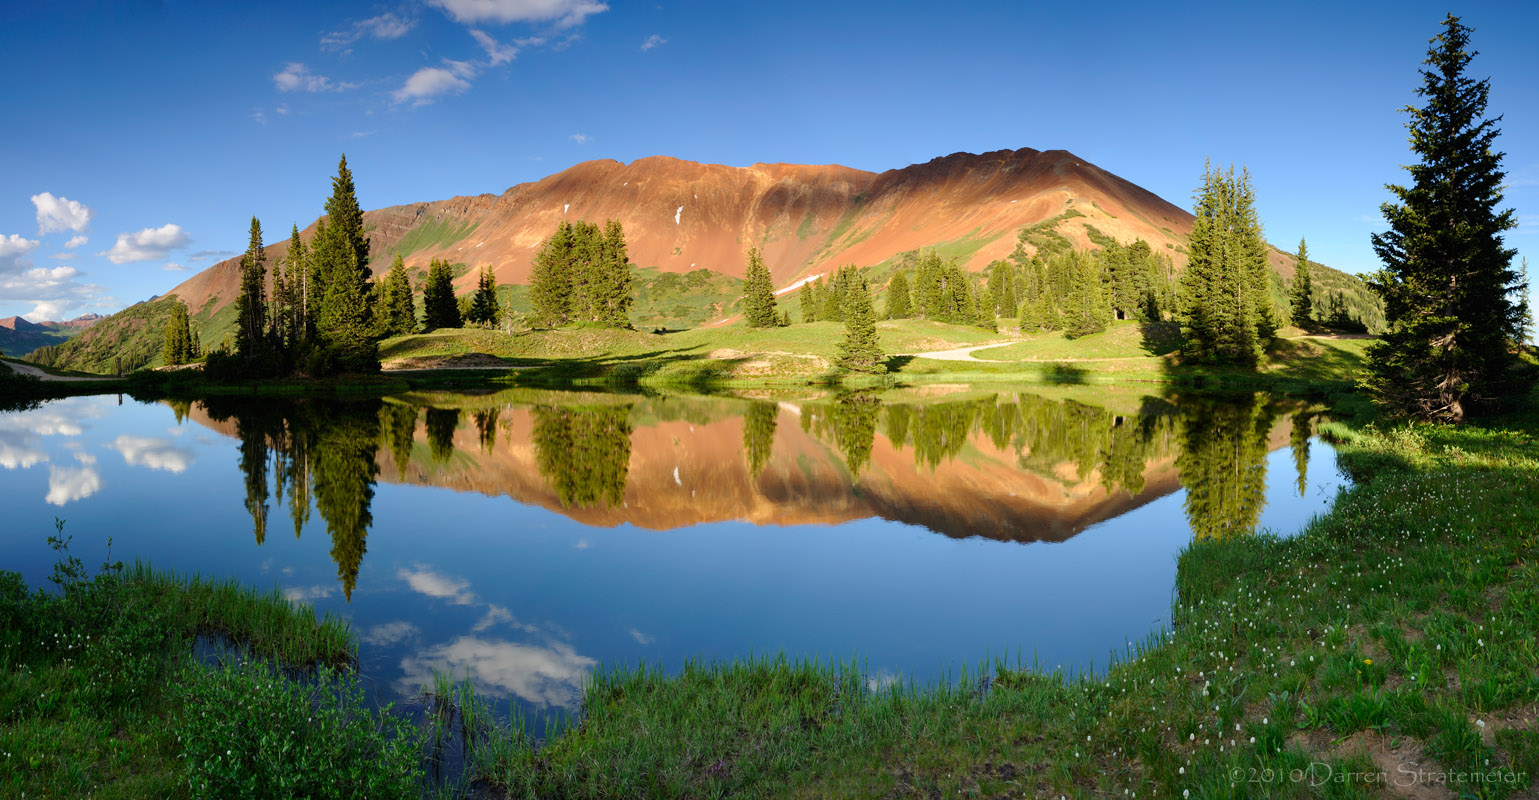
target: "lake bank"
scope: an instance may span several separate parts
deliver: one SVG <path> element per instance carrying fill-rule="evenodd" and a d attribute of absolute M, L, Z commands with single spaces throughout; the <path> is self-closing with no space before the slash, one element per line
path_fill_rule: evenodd
<path fill-rule="evenodd" d="M 1049 793 L 1058 794 L 1158 790 L 1157 796 L 1305 795 L 1344 789 L 1293 783 L 1292 774 L 1389 774 L 1411 763 L 1433 774 L 1497 775 L 1482 787 L 1467 779 L 1455 790 L 1509 796 L 1533 770 L 1537 615 L 1531 600 L 1536 556 L 1534 413 L 1488 425 L 1454 430 L 1338 424 L 1329 429 L 1342 441 L 1342 464 L 1358 484 L 1303 535 L 1287 540 L 1248 537 L 1195 543 L 1180 559 L 1175 631 L 1120 654 L 1122 662 L 1097 676 L 1060 675 L 1048 665 L 984 663 L 974 675 L 940 687 L 892 681 L 861 666 L 739 661 L 699 664 L 672 675 L 624 668 L 598 672 L 587 686 L 585 722 L 535 749 L 524 732 L 486 739 L 475 772 L 513 794 L 628 795 L 832 796 Z M 1246 770 L 1240 787 L 1228 785 L 1234 769 Z"/>

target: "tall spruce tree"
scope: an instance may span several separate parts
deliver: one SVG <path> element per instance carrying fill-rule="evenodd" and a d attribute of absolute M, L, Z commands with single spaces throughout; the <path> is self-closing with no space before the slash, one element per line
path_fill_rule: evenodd
<path fill-rule="evenodd" d="M 259 219 L 252 217 L 248 249 L 242 258 L 240 290 L 235 302 L 236 314 L 235 349 L 241 359 L 248 361 L 261 357 L 267 352 L 267 307 L 265 293 L 266 258 Z"/>
<path fill-rule="evenodd" d="M 1072 284 L 1064 315 L 1064 333 L 1070 339 L 1104 331 L 1112 314 L 1103 284 L 1100 261 L 1086 251 L 1074 251 L 1067 257 L 1071 259 Z"/>
<path fill-rule="evenodd" d="M 903 270 L 895 270 L 887 288 L 886 307 L 886 319 L 906 319 L 912 316 L 911 298 L 909 284 Z"/>
<path fill-rule="evenodd" d="M 332 193 L 325 204 L 325 219 L 319 224 L 311 247 L 312 275 L 319 286 L 312 309 L 317 335 L 322 345 L 330 351 L 332 364 L 346 371 L 359 372 L 375 371 L 378 367 L 377 350 L 373 340 L 372 275 L 369 266 L 370 245 L 363 228 L 363 213 L 357 199 L 353 178 L 343 154 L 336 176 L 332 178 Z"/>
<path fill-rule="evenodd" d="M 384 336 L 406 335 L 415 332 L 417 324 L 415 303 L 409 277 L 400 254 L 396 254 L 384 281 L 384 294 L 381 314 Z"/>
<path fill-rule="evenodd" d="M 436 258 L 431 260 L 424 288 L 424 327 L 429 330 L 444 328 L 460 328 L 462 322 L 453 287 L 453 273 L 448 263 Z"/>
<path fill-rule="evenodd" d="M 534 260 L 531 276 L 530 296 L 534 321 L 538 326 L 555 327 L 568 323 L 570 314 L 572 287 L 572 268 L 574 245 L 573 228 L 570 222 L 562 221 L 550 238 L 546 240 Z"/>
<path fill-rule="evenodd" d="M 1418 162 L 1406 167 L 1412 178 L 1411 186 L 1388 185 L 1399 202 L 1385 202 L 1380 208 L 1391 230 L 1371 236 L 1374 248 L 1385 267 L 1368 282 L 1384 301 L 1388 329 L 1368 351 L 1371 369 L 1365 383 L 1382 407 L 1428 419 L 1459 423 L 1475 408 L 1493 404 L 1505 393 L 1513 356 L 1508 347 L 1520 336 L 1519 274 L 1511 267 L 1514 250 L 1504 247 L 1503 232 L 1517 226 L 1512 210 L 1497 210 L 1502 201 L 1503 154 L 1495 149 L 1499 117 L 1485 118 L 1490 80 L 1474 80 L 1464 74 L 1475 53 L 1469 46 L 1471 30 L 1450 13 L 1429 49 L 1417 94 L 1425 101 L 1421 107 L 1406 107 L 1412 151 Z"/>
<path fill-rule="evenodd" d="M 1305 240 L 1301 239 L 1295 263 L 1295 276 L 1290 287 L 1291 321 L 1297 327 L 1308 329 L 1313 326 L 1312 279 L 1307 253 L 1307 246 Z"/>
<path fill-rule="evenodd" d="M 857 270 L 852 268 L 841 272 L 849 274 L 844 306 L 845 335 L 838 347 L 836 365 L 843 370 L 865 373 L 885 373 L 887 369 L 884 354 L 881 348 L 876 329 L 876 317 L 867 283 Z"/>
<path fill-rule="evenodd" d="M 489 265 L 483 266 L 478 276 L 477 288 L 472 297 L 467 321 L 478 324 L 495 325 L 500 314 L 501 308 L 497 296 L 497 283 Z"/>
<path fill-rule="evenodd" d="M 167 324 L 162 354 L 165 365 L 178 365 L 185 364 L 197 357 L 194 337 L 191 331 L 188 311 L 186 305 L 179 299 L 174 300 L 171 310 L 171 316 Z"/>
<path fill-rule="evenodd" d="M 593 304 L 596 314 L 594 321 L 606 327 L 629 328 L 631 324 L 629 315 L 633 300 L 631 265 L 628 256 L 628 249 L 622 225 L 618 220 L 607 220 L 603 232 L 600 254 L 601 274 L 595 286 L 595 300 Z"/>
<path fill-rule="evenodd" d="M 748 255 L 743 302 L 743 314 L 746 324 L 754 328 L 776 327 L 779 321 L 771 276 L 758 248 L 751 248 Z"/>
<path fill-rule="evenodd" d="M 799 291 L 799 301 L 801 322 L 806 323 L 817 322 L 819 316 L 818 312 L 816 292 L 813 281 L 809 280 L 803 283 Z"/>
<path fill-rule="evenodd" d="M 1194 211 L 1195 218 L 1189 240 L 1189 264 L 1181 279 L 1180 314 L 1187 356 L 1201 360 L 1254 365 L 1275 333 L 1278 321 L 1271 299 L 1268 251 L 1254 206 L 1255 196 L 1248 171 L 1217 171 L 1207 164 Z"/>

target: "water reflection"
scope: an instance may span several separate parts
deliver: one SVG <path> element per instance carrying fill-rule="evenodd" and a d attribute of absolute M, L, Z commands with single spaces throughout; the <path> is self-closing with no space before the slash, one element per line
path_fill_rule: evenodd
<path fill-rule="evenodd" d="M 1194 537 L 1224 538 L 1254 531 L 1264 503 L 1267 452 L 1289 443 L 1295 459 L 1300 491 L 1305 488 L 1313 417 L 1305 410 L 1285 408 L 1263 394 L 1218 399 L 1201 397 L 1124 401 L 1120 410 L 1027 394 L 986 394 L 955 399 L 900 398 L 896 403 L 868 392 L 843 393 L 801 402 L 512 390 L 494 395 L 415 395 L 351 402 L 213 400 L 175 409 L 237 438 L 247 509 L 258 545 L 266 540 L 271 502 L 287 505 L 298 537 L 313 507 L 326 524 L 342 594 L 351 599 L 365 552 L 375 486 L 383 471 L 387 480 L 447 487 L 543 506 L 590 525 L 632 524 L 659 530 L 733 518 L 772 524 L 830 523 L 872 517 L 901 521 L 954 537 L 982 536 L 1005 541 L 1062 541 L 1095 524 L 1186 486 L 1185 513 Z M 192 452 L 160 438 L 120 436 L 114 445 L 128 463 L 179 473 L 192 463 Z M 48 501 L 65 503 L 99 489 L 86 468 L 55 468 Z M 398 577 L 428 596 L 460 600 L 430 573 L 403 570 Z M 27 439 L 0 437 L 0 465 L 37 463 Z"/>

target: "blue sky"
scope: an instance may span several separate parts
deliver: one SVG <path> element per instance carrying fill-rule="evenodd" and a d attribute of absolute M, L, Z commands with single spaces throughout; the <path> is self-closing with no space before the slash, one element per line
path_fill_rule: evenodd
<path fill-rule="evenodd" d="M 1354 272 L 1377 268 L 1368 234 L 1384 228 L 1377 211 L 1409 156 L 1400 108 L 1414 101 L 1418 67 L 1449 6 L 1424 3 L 1216 4 L 975 2 L 625 2 L 621 0 L 435 0 L 377 4 L 129 2 L 9 4 L 0 15 L 0 74 L 5 75 L 0 160 L 0 314 L 52 318 L 111 311 L 161 292 L 244 246 L 252 214 L 275 241 L 318 216 L 340 153 L 347 152 L 364 208 L 501 191 L 590 159 L 659 155 L 742 166 L 757 162 L 836 163 L 880 172 L 955 152 L 1009 148 L 1066 149 L 1188 208 L 1205 158 L 1250 168 L 1269 240 L 1289 250 L 1305 235 L 1313 259 Z M 1491 77 L 1490 112 L 1501 115 L 1509 184 L 1505 199 L 1523 221 L 1507 242 L 1539 258 L 1539 4 L 1471 2 L 1451 9 L 1475 29 L 1474 75 Z"/>

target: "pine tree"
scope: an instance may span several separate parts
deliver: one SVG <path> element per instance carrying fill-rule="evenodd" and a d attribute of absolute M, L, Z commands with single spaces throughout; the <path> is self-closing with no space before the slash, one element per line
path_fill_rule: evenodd
<path fill-rule="evenodd" d="M 991 316 L 1010 316 L 1014 314 L 1016 306 L 1015 292 L 1009 262 L 997 260 L 991 263 L 987 285 L 986 300 L 987 313 Z"/>
<path fill-rule="evenodd" d="M 866 373 L 885 373 L 887 369 L 884 354 L 881 348 L 876 329 L 876 320 L 868 285 L 855 269 L 850 269 L 845 304 L 845 336 L 838 348 L 835 364 L 843 370 Z"/>
<path fill-rule="evenodd" d="M 1292 307 L 1291 322 L 1298 327 L 1307 329 L 1313 326 L 1312 285 L 1311 272 L 1308 259 L 1306 242 L 1301 239 L 1295 264 L 1295 276 L 1290 288 L 1290 299 Z"/>
<path fill-rule="evenodd" d="M 396 254 L 384 281 L 383 304 L 381 308 L 381 316 L 383 323 L 383 335 L 388 336 L 406 335 L 415 332 L 417 326 L 416 309 L 409 277 L 400 254 Z"/>
<path fill-rule="evenodd" d="M 1112 312 L 1105 295 L 1099 261 L 1088 252 L 1076 251 L 1068 255 L 1071 259 L 1073 283 L 1065 314 L 1064 332 L 1068 338 L 1076 338 L 1105 330 Z"/>
<path fill-rule="evenodd" d="M 1197 359 L 1254 365 L 1277 329 L 1278 319 L 1271 301 L 1268 251 L 1254 207 L 1255 197 L 1248 172 L 1220 172 L 1207 165 L 1194 212 L 1196 216 L 1189 239 L 1189 264 L 1181 279 L 1180 312 L 1187 356 Z"/>
<path fill-rule="evenodd" d="M 912 316 L 911 300 L 909 285 L 902 269 L 895 271 L 887 287 L 886 314 L 886 319 L 906 319 Z"/>
<path fill-rule="evenodd" d="M 1476 53 L 1468 48 L 1471 30 L 1450 14 L 1443 23 L 1445 30 L 1431 42 L 1418 94 L 1426 103 L 1420 108 L 1408 107 L 1411 148 L 1419 162 L 1406 167 L 1413 177 L 1411 186 L 1387 186 L 1398 200 L 1380 206 L 1391 230 L 1371 236 L 1374 248 L 1385 267 L 1368 282 L 1384 301 L 1388 330 L 1368 351 L 1371 371 L 1365 383 L 1383 407 L 1428 419 L 1458 423 L 1474 408 L 1495 403 L 1509 387 L 1505 384 L 1514 359 L 1508 347 L 1520 336 L 1521 307 L 1512 295 L 1519 290 L 1517 272 L 1511 268 L 1514 250 L 1504 247 L 1502 233 L 1517 226 L 1512 210 L 1497 211 L 1502 199 L 1502 154 L 1495 149 L 1499 118 L 1485 118 L 1490 81 L 1469 79 L 1464 72 Z"/>
<path fill-rule="evenodd" d="M 434 258 L 430 263 L 429 270 L 424 288 L 424 327 L 429 330 L 444 328 L 460 328 L 462 322 L 452 283 L 453 273 L 448 263 Z"/>
<path fill-rule="evenodd" d="M 483 266 L 478 276 L 477 288 L 472 298 L 467 321 L 480 324 L 495 325 L 500 313 L 500 304 L 496 296 L 497 286 L 496 280 L 489 266 Z"/>
<path fill-rule="evenodd" d="M 344 155 L 339 162 L 338 173 L 332 180 L 333 193 L 325 203 L 325 216 L 311 244 L 313 300 L 311 306 L 317 337 L 330 354 L 332 363 L 346 371 L 365 372 L 378 370 L 377 349 L 373 341 L 372 274 L 368 266 L 370 245 L 363 229 L 362 211 L 357 199 L 353 179 Z"/>
<path fill-rule="evenodd" d="M 347 277 L 357 275 L 358 269 L 356 250 L 347 249 L 342 251 L 342 262 L 334 265 L 336 272 L 332 275 L 342 277 L 326 282 L 319 300 L 319 313 L 316 319 L 317 328 L 330 355 L 330 366 L 341 371 L 362 373 L 378 371 L 379 367 L 376 342 L 372 336 L 367 305 L 370 294 L 365 284 Z"/>
<path fill-rule="evenodd" d="M 544 244 L 535 257 L 531 277 L 530 298 L 535 324 L 546 327 L 556 327 L 569 322 L 572 303 L 572 270 L 575 246 L 573 225 L 563 220 L 553 234 Z"/>
<path fill-rule="evenodd" d="M 847 284 L 848 279 L 845 267 L 839 267 L 834 272 L 828 286 L 828 291 L 823 297 L 823 304 L 820 314 L 820 318 L 826 321 L 841 322 L 845 320 L 844 304 L 848 289 Z"/>
<path fill-rule="evenodd" d="M 289 344 L 293 346 L 310 340 L 314 327 L 311 312 L 313 286 L 308 247 L 300 236 L 297 224 L 293 224 L 284 266 L 290 293 L 288 310 L 289 319 L 286 326 L 289 334 Z"/>
<path fill-rule="evenodd" d="M 191 332 L 187 307 L 180 299 L 176 299 L 171 306 L 171 316 L 167 324 L 162 355 L 162 359 L 166 365 L 178 365 L 185 364 L 197 358 L 195 340 Z"/>
<path fill-rule="evenodd" d="M 235 302 L 236 312 L 235 351 L 241 359 L 249 361 L 265 354 L 267 338 L 265 285 L 266 259 L 259 219 L 252 217 L 248 249 L 242 258 L 240 291 Z"/>
<path fill-rule="evenodd" d="M 813 282 L 809 280 L 803 283 L 799 291 L 799 299 L 801 322 L 805 323 L 816 322 L 818 318 L 818 313 L 816 293 Z"/>
<path fill-rule="evenodd" d="M 771 276 L 757 248 L 751 248 L 749 252 L 743 300 L 743 314 L 745 322 L 752 328 L 772 327 L 778 325 L 778 318 Z"/>
<path fill-rule="evenodd" d="M 630 328 L 631 324 L 629 315 L 633 300 L 631 265 L 628 256 L 628 249 L 621 223 L 616 220 L 607 220 L 604 228 L 601 249 L 601 276 L 595 287 L 596 298 L 593 304 L 597 312 L 595 321 L 604 326 L 618 328 Z"/>

